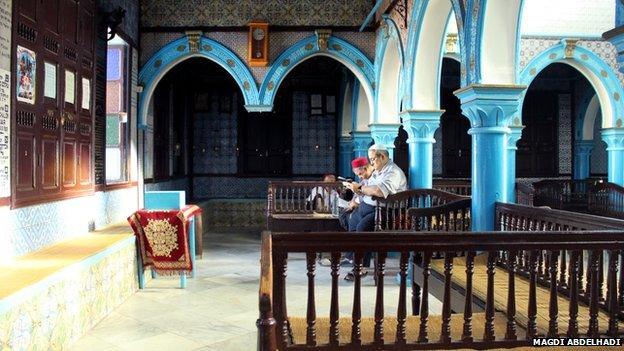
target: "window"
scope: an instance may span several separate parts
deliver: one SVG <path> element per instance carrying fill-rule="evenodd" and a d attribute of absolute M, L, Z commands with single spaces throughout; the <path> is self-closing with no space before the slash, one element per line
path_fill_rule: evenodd
<path fill-rule="evenodd" d="M 130 131 L 128 117 L 128 105 L 130 90 L 129 70 L 130 64 L 130 52 L 128 44 L 122 39 L 117 36 L 108 43 L 107 60 L 106 111 L 105 138 L 105 171 L 107 184 L 128 182 L 129 178 L 129 157 Z"/>

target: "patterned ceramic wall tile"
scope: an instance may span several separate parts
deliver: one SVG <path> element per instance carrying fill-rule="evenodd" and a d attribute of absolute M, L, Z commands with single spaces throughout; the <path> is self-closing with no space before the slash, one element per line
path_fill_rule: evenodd
<path fill-rule="evenodd" d="M 202 209 L 203 226 L 211 227 L 220 226 L 266 227 L 266 199 L 259 199 L 257 200 L 211 200 L 203 202 L 199 204 Z"/>
<path fill-rule="evenodd" d="M 7 235 L 4 240 L 9 243 L 9 249 L 4 248 L 10 256 L 18 256 L 34 251 L 58 241 L 83 234 L 89 231 L 114 223 L 124 221 L 126 217 L 137 209 L 137 188 L 129 188 L 107 192 L 98 192 L 89 196 L 21 208 L 9 211 L 5 213 L 8 230 L 0 235 Z"/>
<path fill-rule="evenodd" d="M 443 145 L 442 128 L 440 127 L 435 131 L 434 137 L 436 141 L 433 145 L 433 163 L 432 172 L 434 176 L 441 176 L 443 171 L 442 162 Z"/>
<path fill-rule="evenodd" d="M 215 93 L 208 94 L 209 102 L 209 110 L 201 113 L 195 113 L 193 124 L 194 141 L 193 150 L 194 148 L 193 171 L 197 173 L 234 174 L 237 172 L 237 151 L 238 125 L 237 121 L 238 115 L 238 94 L 234 94 L 230 96 L 221 96 L 216 92 L 212 91 Z M 228 110 L 232 112 L 219 112 L 225 108 L 223 104 L 229 104 Z M 227 102 L 222 100 L 227 98 Z"/>
<path fill-rule="evenodd" d="M 594 139 L 594 146 L 591 152 L 590 160 L 591 166 L 591 175 L 601 175 L 603 176 L 607 174 L 607 159 L 606 144 L 602 141 L 601 134 L 601 127 L 602 119 L 600 115 L 595 119 L 593 141 Z"/>
<path fill-rule="evenodd" d="M 293 95 L 293 121 L 292 129 L 293 151 L 292 166 L 293 174 L 313 174 L 334 173 L 336 169 L 336 117 L 334 114 L 310 116 L 310 103 L 311 95 L 303 92 L 295 92 Z"/>
<path fill-rule="evenodd" d="M 571 174 L 572 156 L 572 130 L 571 126 L 572 120 L 571 114 L 572 114 L 571 102 L 572 96 L 569 94 L 560 94 L 558 99 L 559 109 L 558 137 L 559 141 L 559 165 L 558 167 L 560 175 L 567 175 Z"/>
<path fill-rule="evenodd" d="M 270 66 L 280 54 L 299 41 L 309 36 L 314 35 L 314 32 L 308 31 L 302 31 L 298 32 L 270 32 L 269 49 Z M 183 34 L 170 32 L 162 33 L 151 33 L 141 33 L 141 65 L 143 65 L 160 49 L 172 41 L 183 36 Z M 231 50 L 245 62 L 247 58 L 248 42 L 248 32 L 216 32 L 205 32 L 206 36 L 219 42 Z M 375 34 L 372 32 L 335 32 L 334 35 L 348 41 L 357 47 L 367 56 L 372 60 L 375 50 Z M 250 69 L 258 86 L 260 86 L 270 67 L 251 67 Z"/>
<path fill-rule="evenodd" d="M 175 0 L 153 0 L 141 2 L 141 26 L 147 27 L 156 26 L 243 26 L 252 20 L 264 20 L 273 25 L 286 26 L 360 26 L 372 8 L 372 2 L 368 0 L 303 0 L 291 1 L 275 0 L 253 1 L 213 0 L 199 0 L 183 2 Z"/>
<path fill-rule="evenodd" d="M 0 349 L 5 350 L 62 350 L 81 337 L 90 329 L 111 312 L 137 290 L 136 249 L 133 241 L 129 241 L 127 245 L 89 266 L 80 267 L 77 271 L 63 277 L 30 298 L 0 315 Z"/>

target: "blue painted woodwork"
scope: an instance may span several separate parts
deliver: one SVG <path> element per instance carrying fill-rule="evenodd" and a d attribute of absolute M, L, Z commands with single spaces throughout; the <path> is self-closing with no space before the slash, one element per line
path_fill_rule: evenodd
<path fill-rule="evenodd" d="M 507 201 L 507 136 L 511 132 L 509 127 L 512 116 L 519 110 L 519 100 L 527 86 L 499 85 L 486 85 L 474 84 L 454 92 L 461 102 L 463 114 L 470 120 L 471 126 L 469 133 L 472 137 L 472 166 L 472 231 L 489 231 L 494 230 L 495 216 L 495 203 Z"/>
<path fill-rule="evenodd" d="M 433 173 L 432 169 L 433 161 L 433 144 L 435 143 L 434 134 L 440 124 L 440 118 L 444 111 L 440 110 L 432 111 L 405 111 L 400 114 L 403 121 L 403 125 L 409 137 L 407 141 L 409 148 L 409 187 L 413 189 L 424 188 L 432 188 L 432 183 Z"/>

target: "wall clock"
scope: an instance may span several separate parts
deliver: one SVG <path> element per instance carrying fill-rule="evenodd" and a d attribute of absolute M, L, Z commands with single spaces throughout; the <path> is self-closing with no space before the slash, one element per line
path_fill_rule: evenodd
<path fill-rule="evenodd" d="M 269 62 L 268 53 L 269 38 L 268 27 L 268 23 L 264 22 L 250 22 L 249 25 L 248 48 L 248 62 L 251 67 L 260 67 L 267 66 Z"/>

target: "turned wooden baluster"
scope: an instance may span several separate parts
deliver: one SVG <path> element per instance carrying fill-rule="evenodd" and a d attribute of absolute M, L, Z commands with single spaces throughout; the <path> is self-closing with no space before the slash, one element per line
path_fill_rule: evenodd
<path fill-rule="evenodd" d="M 558 314 L 557 285 L 557 277 L 558 257 L 559 251 L 551 251 L 547 254 L 549 255 L 549 260 L 550 265 L 549 269 L 550 277 L 550 290 L 549 313 L 549 324 L 548 337 L 555 338 L 558 336 L 558 320 L 557 322 Z"/>
<path fill-rule="evenodd" d="M 484 340 L 487 341 L 495 341 L 494 326 L 494 289 L 495 267 L 498 253 L 490 251 L 488 254 L 487 269 L 487 293 L 486 302 Z"/>
<path fill-rule="evenodd" d="M 420 312 L 420 324 L 419 331 L 418 342 L 424 343 L 428 343 L 428 325 L 427 327 L 429 311 L 428 306 L 428 281 L 430 272 L 431 251 L 426 251 L 422 254 L 424 254 L 422 266 L 423 272 L 422 297 L 422 300 Z"/>
<path fill-rule="evenodd" d="M 286 288 L 285 284 L 287 267 L 287 253 L 281 252 L 276 252 L 274 255 L 274 268 L 273 272 L 274 290 L 274 314 L 277 324 L 278 343 L 284 348 L 290 344 L 290 338 L 287 312 L 286 305 Z"/>
<path fill-rule="evenodd" d="M 567 280 L 566 282 L 567 262 L 567 255 L 566 250 L 562 250 L 561 255 L 561 265 L 560 272 L 559 283 L 558 283 L 560 287 L 567 290 L 568 289 Z"/>
<path fill-rule="evenodd" d="M 445 252 L 444 255 L 445 259 L 444 268 L 444 293 L 443 297 L 442 318 L 442 322 L 440 342 L 445 343 L 451 343 L 450 330 L 451 308 L 451 292 L 453 259 L 454 253 L 452 252 Z"/>
<path fill-rule="evenodd" d="M 306 253 L 308 285 L 307 310 L 306 318 L 307 322 L 306 339 L 306 346 L 316 346 L 316 325 L 315 294 L 314 295 L 315 288 L 314 277 L 315 279 L 316 257 L 315 251 Z"/>
<path fill-rule="evenodd" d="M 544 280 L 543 267 L 544 269 L 543 260 L 543 251 L 540 250 L 539 252 L 538 261 L 538 281 L 542 281 Z"/>
<path fill-rule="evenodd" d="M 617 294 L 617 272 L 618 250 L 609 250 L 608 273 L 608 296 L 609 318 L 609 322 L 607 334 L 612 337 L 616 337 L 618 330 L 618 322 L 619 306 Z M 624 282 L 620 283 L 624 285 Z"/>
<path fill-rule="evenodd" d="M 406 319 L 406 311 L 407 301 L 406 293 L 407 268 L 409 260 L 409 252 L 401 252 L 400 263 L 400 285 L 398 306 L 397 313 L 397 321 L 396 340 L 396 344 L 400 346 L 404 346 L 406 342 L 406 325 L 405 327 Z"/>
<path fill-rule="evenodd" d="M 338 346 L 339 342 L 339 335 L 340 335 L 338 326 L 339 314 L 339 307 L 338 284 L 339 272 L 341 253 L 339 252 L 332 252 L 331 263 L 331 276 L 332 280 L 331 287 L 330 318 L 330 322 L 329 341 L 330 345 L 334 347 Z"/>
<path fill-rule="evenodd" d="M 507 308 L 507 326 L 506 330 L 505 339 L 510 340 L 517 340 L 516 323 L 515 318 L 516 314 L 515 291 L 515 275 L 516 271 L 517 251 L 511 250 L 508 254 L 507 271 L 508 269 L 508 285 Z"/>
<path fill-rule="evenodd" d="M 475 251 L 468 251 L 466 258 L 466 291 L 464 313 L 464 322 L 462 336 L 462 341 L 469 343 L 473 341 L 472 328 L 472 308 L 473 286 L 474 263 Z"/>
<path fill-rule="evenodd" d="M 584 284 L 584 272 L 585 274 L 584 265 L 584 251 L 580 249 L 579 256 L 579 264 L 577 282 L 578 280 L 578 290 L 579 296 L 585 295 Z"/>
<path fill-rule="evenodd" d="M 375 231 L 380 231 L 383 229 L 382 226 L 382 210 L 380 205 L 378 204 L 375 208 Z"/>
<path fill-rule="evenodd" d="M 361 346 L 361 277 L 363 262 L 363 252 L 355 252 L 354 259 L 353 271 L 354 277 L 354 291 L 352 315 L 351 345 L 353 347 L 357 347 Z"/>
<path fill-rule="evenodd" d="M 383 329 L 384 313 L 384 287 L 385 265 L 387 254 L 386 252 L 379 252 L 376 262 L 377 266 L 376 273 L 378 274 L 377 278 L 375 310 L 375 319 L 374 340 L 376 345 L 383 345 L 384 343 Z"/>
<path fill-rule="evenodd" d="M 590 292 L 590 314 L 588 331 L 587 335 L 593 338 L 597 338 L 599 335 L 598 323 L 599 293 L 598 274 L 600 253 L 596 250 L 592 250 L 590 256 L 590 262 L 588 263 L 588 267 L 590 271 L 590 277 L 591 285 L 589 290 Z"/>
<path fill-rule="evenodd" d="M 599 288 L 598 294 L 599 302 L 604 302 L 604 251 L 601 251 L 600 254 L 599 258 L 599 262 L 598 279 L 599 285 L 598 290 Z"/>
<path fill-rule="evenodd" d="M 585 296 L 587 299 L 591 299 L 591 290 L 592 292 L 591 284 L 595 284 L 597 277 L 595 278 L 591 275 L 592 269 L 591 264 L 593 251 L 588 251 L 588 262 L 586 270 L 585 280 L 586 282 L 585 292 Z"/>
<path fill-rule="evenodd" d="M 582 260 L 582 251 L 575 250 L 571 252 L 570 257 L 569 273 L 570 289 L 569 318 L 567 334 L 566 334 L 568 338 L 576 338 L 579 336 L 578 331 L 578 301 L 580 280 L 578 276 L 579 274 L 580 261 Z"/>
<path fill-rule="evenodd" d="M 619 288 L 618 292 L 619 298 L 619 306 L 623 306 L 624 308 L 624 250 L 620 250 L 620 259 L 619 280 Z"/>
<path fill-rule="evenodd" d="M 531 250 L 529 260 L 529 271 L 530 275 L 529 279 L 530 283 L 529 290 L 528 318 L 527 327 L 527 338 L 530 339 L 534 338 L 537 334 L 537 326 L 536 322 L 537 306 L 536 296 L 537 280 L 537 256 L 539 251 L 535 250 Z"/>
<path fill-rule="evenodd" d="M 415 273 L 415 268 L 412 272 L 412 315 L 416 316 L 420 314 L 421 292 L 421 287 L 416 284 Z M 421 252 L 414 252 L 413 265 L 422 265 L 422 257 L 423 257 Z"/>

